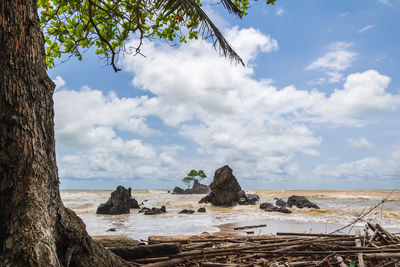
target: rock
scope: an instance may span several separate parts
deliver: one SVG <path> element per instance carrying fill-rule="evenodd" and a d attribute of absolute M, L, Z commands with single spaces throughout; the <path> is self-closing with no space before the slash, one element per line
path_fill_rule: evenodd
<path fill-rule="evenodd" d="M 146 212 L 150 210 L 150 208 L 144 207 L 137 212 L 141 213 Z"/>
<path fill-rule="evenodd" d="M 152 209 L 146 209 L 148 210 L 143 213 L 146 215 L 152 215 L 163 214 L 167 212 L 165 206 L 160 207 L 162 208 L 157 208 L 153 207 Z"/>
<path fill-rule="evenodd" d="M 211 202 L 212 205 L 221 206 L 233 206 L 241 199 L 237 196 L 240 196 L 239 191 L 241 191 L 241 187 L 232 173 L 232 169 L 227 165 L 216 170 L 214 176 L 213 182 L 210 184 L 211 192 L 209 195 L 200 200 L 200 203 L 204 203 Z"/>
<path fill-rule="evenodd" d="M 211 192 L 200 200 L 199 203 L 210 203 L 217 206 L 232 206 L 238 203 L 242 205 L 255 204 L 259 199 L 259 197 L 255 195 L 247 195 L 242 190 L 238 182 L 235 177 L 232 173 L 232 169 L 227 165 L 216 170 L 215 172 L 213 181 L 210 185 Z"/>
<path fill-rule="evenodd" d="M 258 195 L 254 194 L 245 194 L 244 196 L 239 199 L 238 204 L 241 205 L 255 205 L 259 200 L 260 199 Z"/>
<path fill-rule="evenodd" d="M 259 207 L 260 209 L 264 209 L 264 211 L 267 207 L 268 208 L 275 206 L 271 203 L 266 202 L 264 203 L 260 203 Z"/>
<path fill-rule="evenodd" d="M 214 199 L 215 198 L 212 192 L 209 193 L 209 194 L 200 199 L 199 203 L 211 203 L 212 199 Z"/>
<path fill-rule="evenodd" d="M 129 204 L 131 209 L 140 209 L 140 207 L 136 199 L 131 198 L 129 201 Z"/>
<path fill-rule="evenodd" d="M 103 244 L 103 246 L 108 247 L 127 247 L 136 246 L 140 244 L 141 242 L 125 236 L 111 235 L 101 235 L 97 236 L 92 236 L 93 239 Z"/>
<path fill-rule="evenodd" d="M 173 194 L 206 194 L 210 192 L 210 187 L 206 185 L 202 184 L 196 179 L 195 178 L 193 185 L 191 189 L 185 189 L 185 190 L 179 187 L 175 187 L 173 191 Z"/>
<path fill-rule="evenodd" d="M 197 212 L 204 213 L 206 212 L 206 209 L 204 207 L 200 207 L 202 208 L 199 208 Z"/>
<path fill-rule="evenodd" d="M 115 191 L 111 193 L 111 196 L 106 203 L 103 203 L 98 206 L 96 213 L 99 214 L 129 214 L 130 212 L 130 208 L 139 208 L 139 206 L 136 200 L 132 199 L 131 192 L 131 188 L 126 189 L 126 188 L 122 186 L 118 186 Z"/>
<path fill-rule="evenodd" d="M 190 192 L 187 194 L 207 194 L 211 191 L 209 186 L 202 184 L 196 179 L 195 179 L 193 184 L 192 189 L 186 190 L 184 190 Z"/>
<path fill-rule="evenodd" d="M 193 210 L 188 209 L 184 209 L 180 211 L 179 214 L 192 214 L 196 212 Z"/>
<path fill-rule="evenodd" d="M 319 206 L 314 203 L 313 203 L 304 197 L 303 196 L 291 195 L 293 196 L 289 197 L 287 203 L 289 208 L 290 207 L 295 206 L 299 208 L 309 208 L 320 209 Z"/>
<path fill-rule="evenodd" d="M 274 198 L 276 201 L 275 205 L 281 207 L 285 207 L 287 206 L 287 202 L 279 198 Z"/>
<path fill-rule="evenodd" d="M 185 190 L 181 188 L 176 186 L 173 190 L 173 192 L 171 193 L 176 194 L 185 194 Z"/>
<path fill-rule="evenodd" d="M 115 232 L 116 230 L 116 228 L 111 228 L 106 231 L 108 232 Z"/>
<path fill-rule="evenodd" d="M 285 207 L 279 207 L 275 206 L 271 203 L 267 203 L 267 202 L 265 203 L 261 203 L 259 207 L 265 211 L 270 212 L 275 212 L 288 213 L 292 213 L 292 211 L 291 211 Z"/>

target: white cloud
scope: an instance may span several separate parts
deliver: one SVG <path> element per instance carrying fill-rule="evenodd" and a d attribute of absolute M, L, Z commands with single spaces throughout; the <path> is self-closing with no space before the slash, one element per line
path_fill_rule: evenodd
<path fill-rule="evenodd" d="M 340 164 L 332 168 L 326 165 L 320 165 L 315 168 L 313 172 L 318 176 L 323 177 L 330 177 L 339 178 L 347 180 L 361 180 L 375 178 L 379 177 L 380 168 L 382 168 L 384 163 L 380 159 L 373 157 L 370 157 L 359 160 Z"/>
<path fill-rule="evenodd" d="M 52 81 L 55 83 L 56 87 L 55 89 L 57 90 L 65 86 L 66 83 L 61 76 L 56 76 L 56 78 Z"/>
<path fill-rule="evenodd" d="M 348 146 L 352 148 L 371 148 L 372 146 L 372 145 L 366 138 L 362 137 L 358 139 L 353 139 L 351 138 L 347 139 Z"/>
<path fill-rule="evenodd" d="M 328 46 L 329 51 L 324 56 L 320 57 L 306 67 L 306 70 L 317 70 L 326 74 L 327 78 L 326 81 L 332 83 L 336 83 L 342 80 L 343 74 L 341 73 L 349 68 L 357 57 L 357 53 L 349 49 L 353 46 L 353 43 L 339 42 L 335 42 Z M 322 82 L 321 77 L 317 81 Z M 318 84 L 318 83 L 312 81 L 311 83 Z"/>
<path fill-rule="evenodd" d="M 357 32 L 360 33 L 361 33 L 366 31 L 375 27 L 375 25 L 368 25 L 364 27 Z"/>
<path fill-rule="evenodd" d="M 379 2 L 385 5 L 390 5 L 390 4 L 389 0 L 378 0 Z"/>
<path fill-rule="evenodd" d="M 309 155 L 318 155 L 317 147 L 323 140 L 314 134 L 305 123 L 311 122 L 358 126 L 362 124 L 357 118 L 370 112 L 392 110 L 398 105 L 398 97 L 384 92 L 390 79 L 374 71 L 349 75 L 343 89 L 338 89 L 329 96 L 315 90 L 311 91 L 299 90 L 292 85 L 278 90 L 269 80 L 257 80 L 253 78 L 252 60 L 261 52 L 275 51 L 278 47 L 276 41 L 254 29 L 245 29 L 239 30 L 235 26 L 226 36 L 248 63 L 246 68 L 233 65 L 225 59 L 217 57 L 210 44 L 206 42 L 194 41 L 178 49 L 167 45 L 147 44 L 144 52 L 149 58 L 126 58 L 125 67 L 134 74 L 133 84 L 156 95 L 152 102 L 153 111 L 168 125 L 176 127 L 181 135 L 198 143 L 198 153 L 213 155 L 215 162 L 223 164 L 231 162 L 243 170 L 247 169 L 245 176 L 259 175 L 262 171 L 271 174 L 289 173 L 288 165 L 292 173 L 295 168 L 291 164 L 292 157 L 299 152 Z M 320 65 L 332 72 L 329 78 L 337 80 L 340 74 L 333 71 L 347 69 L 356 53 L 344 51 L 353 45 L 349 43 L 336 42 L 329 47 L 337 52 L 334 60 L 320 61 Z"/>
<path fill-rule="evenodd" d="M 145 122 L 145 116 L 150 114 L 146 106 L 149 102 L 146 96 L 135 98 L 119 98 L 112 92 L 106 97 L 101 91 L 93 90 L 87 87 L 83 87 L 81 91 L 65 90 L 60 90 L 56 92 L 54 96 L 56 115 L 56 123 L 55 128 L 57 133 L 58 141 L 66 145 L 71 144 L 78 144 L 82 145 L 98 143 L 99 140 L 115 136 L 114 128 L 123 131 L 128 131 L 143 136 L 151 136 L 160 134 L 159 130 L 150 129 Z"/>
<path fill-rule="evenodd" d="M 346 16 L 347 16 L 351 13 L 347 12 L 343 12 L 345 13 L 340 13 L 339 16 L 343 17 Z"/>
<path fill-rule="evenodd" d="M 360 160 L 342 163 L 336 166 L 330 166 L 326 164 L 322 164 L 316 167 L 313 171 L 313 173 L 322 179 L 330 178 L 331 179 L 339 179 L 345 182 L 352 182 L 359 185 L 359 188 L 365 187 L 362 183 L 376 184 L 378 185 L 383 183 L 390 186 L 395 186 L 395 184 L 400 178 L 400 163 L 399 165 L 400 154 L 400 150 L 395 150 L 389 159 L 383 160 L 376 157 L 367 157 Z"/>
<path fill-rule="evenodd" d="M 342 89 L 337 89 L 330 95 L 317 91 L 299 90 L 292 85 L 278 89 L 270 79 L 255 80 L 252 64 L 259 53 L 269 53 L 278 50 L 277 41 L 255 29 L 239 29 L 235 26 L 226 33 L 228 39 L 249 64 L 245 67 L 232 64 L 224 58 L 218 56 L 210 43 L 205 41 L 193 41 L 179 48 L 163 44 L 147 43 L 142 50 L 148 57 L 125 57 L 124 67 L 134 75 L 133 84 L 137 87 L 150 92 L 154 97 L 120 98 L 112 93 L 105 96 L 102 92 L 85 87 L 81 91 L 59 90 L 55 95 L 57 147 L 63 151 L 60 161 L 60 176 L 73 177 L 121 178 L 166 179 L 176 179 L 177 173 L 182 173 L 182 169 L 201 163 L 200 169 L 211 170 L 224 164 L 230 164 L 241 177 L 249 179 L 263 177 L 268 180 L 298 177 L 299 167 L 293 160 L 296 155 L 301 154 L 313 156 L 319 155 L 318 146 L 323 140 L 311 130 L 310 123 L 322 125 L 341 125 L 358 126 L 363 123 L 358 118 L 372 112 L 395 110 L 399 104 L 399 96 L 385 92 L 391 79 L 373 70 L 348 75 Z M 159 137 L 161 133 L 147 125 L 148 116 L 156 116 L 183 138 L 195 142 L 197 155 L 183 156 L 183 147 L 172 143 L 166 147 L 145 142 L 145 137 Z M 347 62 L 341 59 L 328 61 L 332 67 L 325 67 L 331 73 L 329 78 L 336 78 L 340 73 L 337 61 Z M 352 44 L 339 42 L 331 45 L 330 50 L 347 50 Z M 121 137 L 120 131 L 129 132 L 133 137 Z"/>
<path fill-rule="evenodd" d="M 276 15 L 281 16 L 282 16 L 285 11 L 284 8 L 280 7 L 279 7 L 276 12 Z"/>

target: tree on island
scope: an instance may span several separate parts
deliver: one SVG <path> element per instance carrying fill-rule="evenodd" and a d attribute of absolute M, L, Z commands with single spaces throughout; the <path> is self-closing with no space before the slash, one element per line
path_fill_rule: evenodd
<path fill-rule="evenodd" d="M 138 54 L 144 40 L 158 38 L 172 42 L 176 40 L 187 42 L 186 38 L 212 37 L 215 45 L 223 55 L 241 63 L 242 61 L 224 38 L 218 29 L 202 10 L 200 0 L 156 0 L 152 1 L 128 0 L 0 0 L 0 234 L 0 266 L 121 266 L 130 265 L 93 240 L 86 231 L 84 223 L 74 212 L 63 205 L 59 190 L 59 180 L 55 153 L 53 95 L 55 86 L 46 73 L 47 67 L 55 66 L 54 59 L 66 55 L 76 56 L 81 60 L 83 51 L 96 46 L 96 54 L 103 56 L 116 72 L 119 51 Z M 248 8 L 249 0 L 222 0 L 223 7 L 241 18 Z M 128 48 L 123 45 L 131 38 L 136 38 L 138 45 L 134 48 Z M 273 4 L 276 0 L 267 0 L 267 4 Z"/>
<path fill-rule="evenodd" d="M 204 179 L 208 177 L 207 176 L 204 172 L 205 171 L 201 170 L 197 171 L 193 169 L 187 174 L 187 177 L 184 177 L 182 180 L 183 182 L 187 184 L 189 190 L 191 183 L 195 180 L 197 180 L 199 182 L 200 182 Z"/>

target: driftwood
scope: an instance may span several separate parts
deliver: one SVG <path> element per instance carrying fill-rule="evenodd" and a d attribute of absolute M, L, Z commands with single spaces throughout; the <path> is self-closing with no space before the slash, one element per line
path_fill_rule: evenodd
<path fill-rule="evenodd" d="M 112 247 L 108 248 L 113 252 L 125 260 L 131 260 L 150 257 L 158 257 L 160 256 L 176 254 L 182 251 L 180 243 L 172 243 L 170 244 L 148 245 L 143 245 L 132 247 Z"/>
<path fill-rule="evenodd" d="M 235 227 L 234 230 L 240 230 L 253 228 L 257 228 L 266 227 L 266 224 L 262 224 L 260 225 L 255 225 L 245 226 L 239 227 Z"/>
<path fill-rule="evenodd" d="M 362 247 L 361 234 L 359 230 L 356 230 L 355 235 L 357 238 L 355 239 L 355 243 L 357 248 L 361 248 Z M 362 252 L 357 254 L 358 258 L 358 267 L 365 267 L 363 258 L 363 254 Z"/>
<path fill-rule="evenodd" d="M 109 248 L 115 253 L 139 266 L 156 267 L 179 266 L 232 267 L 262 266 L 275 267 L 337 266 L 344 267 L 354 263 L 358 266 L 393 266 L 399 262 L 400 256 L 400 238 L 386 230 L 378 224 L 368 223 L 363 234 L 357 229 L 354 235 L 347 234 L 318 234 L 296 233 L 279 233 L 275 236 L 224 236 L 202 235 L 183 237 L 149 237 L 149 241 L 157 244 L 125 248 Z"/>

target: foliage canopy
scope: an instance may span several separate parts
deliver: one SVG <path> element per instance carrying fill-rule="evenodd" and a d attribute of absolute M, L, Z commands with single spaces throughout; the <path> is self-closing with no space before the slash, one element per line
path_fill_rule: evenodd
<path fill-rule="evenodd" d="M 190 187 L 191 182 L 193 182 L 195 180 L 201 181 L 202 180 L 206 178 L 207 178 L 207 176 L 204 172 L 203 170 L 195 171 L 197 170 L 192 169 L 187 175 L 187 177 L 185 177 L 181 180 L 184 182 Z"/>
<path fill-rule="evenodd" d="M 116 72 L 120 70 L 115 64 L 121 51 L 131 54 L 140 54 L 141 47 L 145 39 L 161 39 L 171 43 L 178 42 L 187 42 L 187 39 L 196 39 L 200 36 L 204 38 L 212 38 L 214 46 L 221 54 L 232 59 L 237 62 L 243 64 L 242 60 L 235 52 L 218 29 L 203 10 L 201 0 L 38 0 L 37 5 L 39 9 L 41 27 L 45 37 L 46 47 L 46 63 L 50 68 L 55 66 L 54 58 L 59 58 L 65 54 L 69 57 L 75 56 L 82 61 L 82 53 L 90 48 L 95 47 L 96 54 L 106 59 Z M 249 0 L 220 0 L 227 11 L 241 18 L 248 13 L 246 11 L 249 7 Z M 137 41 L 136 47 L 127 47 L 126 43 L 133 39 Z M 266 4 L 274 4 L 276 0 L 267 0 Z"/>

